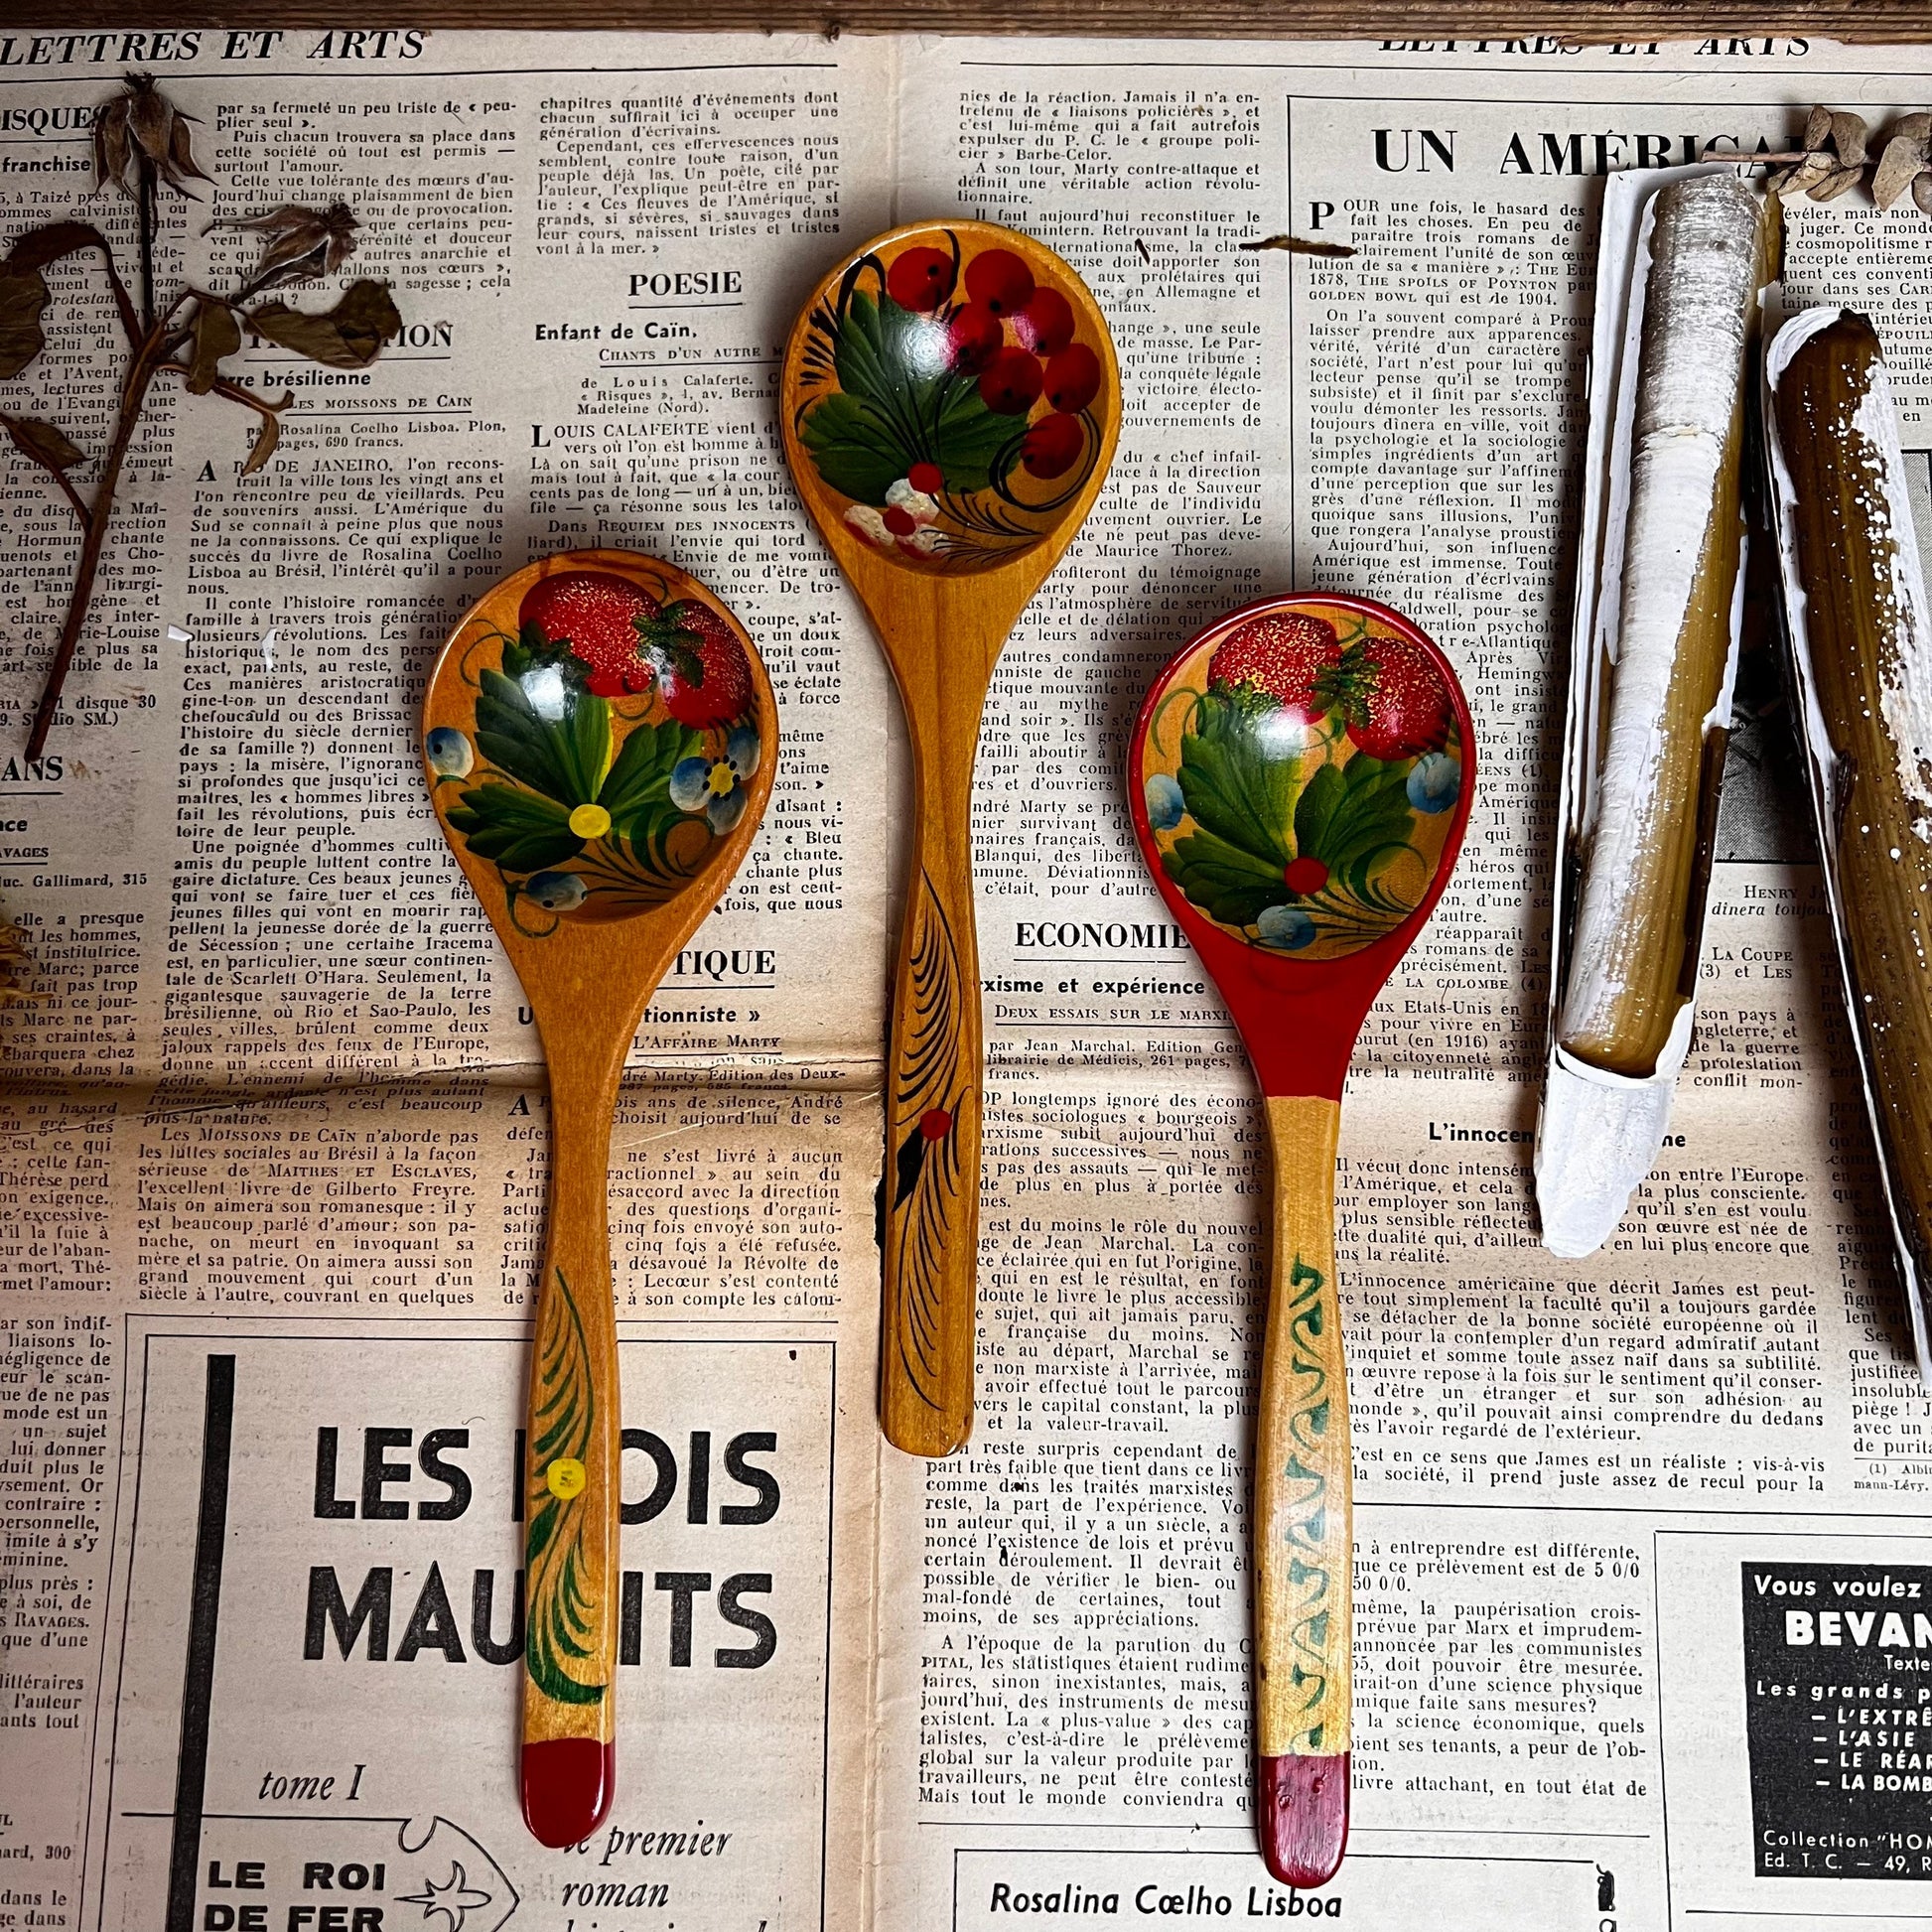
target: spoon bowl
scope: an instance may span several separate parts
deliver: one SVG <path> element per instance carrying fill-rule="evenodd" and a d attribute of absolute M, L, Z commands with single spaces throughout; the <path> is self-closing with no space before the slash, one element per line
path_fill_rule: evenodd
<path fill-rule="evenodd" d="M 835 266 L 805 305 L 790 337 L 780 391 L 785 452 L 802 498 L 877 628 L 904 705 L 912 758 L 911 858 L 895 988 L 886 1097 L 887 1157 L 880 1197 L 884 1295 L 880 1412 L 887 1438 L 908 1452 L 945 1456 L 964 1445 L 971 1429 L 983 1044 L 969 851 L 972 775 L 984 699 L 999 654 L 1020 614 L 1075 534 L 1101 487 L 1119 436 L 1120 369 L 1103 315 L 1073 270 L 1039 242 L 985 222 L 958 221 L 909 225 L 880 236 Z"/>
<path fill-rule="evenodd" d="M 546 1254 L 535 1300 L 524 1481 L 526 1636 L 520 1791 L 530 1831 L 549 1846 L 580 1844 L 606 1816 L 614 1793 L 621 1400 L 608 1229 L 609 1138 L 621 1069 L 648 1001 L 677 952 L 729 889 L 768 799 L 776 749 L 774 696 L 752 641 L 721 603 L 685 573 L 632 552 L 589 551 L 558 554 L 499 581 L 461 620 L 431 673 L 423 714 L 423 764 L 439 823 L 520 978 L 549 1063 L 552 1153 Z"/>
<path fill-rule="evenodd" d="M 1330 594 L 1270 599 L 1241 609 L 1196 634 L 1167 666 L 1146 698 L 1129 751 L 1130 805 L 1138 841 L 1164 898 L 1218 988 L 1247 1047 L 1264 1099 L 1275 1171 L 1272 1284 L 1263 1364 L 1251 1523 L 1256 1581 L 1257 1817 L 1263 1854 L 1274 1876 L 1293 1886 L 1321 1885 L 1338 1867 L 1346 1841 L 1350 1728 L 1351 1462 L 1333 1241 L 1333 1182 L 1340 1100 L 1351 1050 L 1368 1010 L 1444 891 L 1462 839 L 1472 794 L 1473 747 L 1468 708 L 1452 669 L 1435 644 L 1398 614 L 1361 598 Z"/>

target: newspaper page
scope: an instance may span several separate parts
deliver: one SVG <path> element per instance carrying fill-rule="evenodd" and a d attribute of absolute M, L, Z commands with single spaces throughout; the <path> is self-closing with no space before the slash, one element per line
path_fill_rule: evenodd
<path fill-rule="evenodd" d="M 1698 1042 L 1665 1155 L 1613 1246 L 1582 1265 L 1540 1249 L 1528 1187 L 1545 1005 L 1555 781 L 1597 186 L 1607 170 L 1786 144 L 1812 100 L 1911 109 L 1926 60 L 1773 39 L 1566 52 L 1551 42 L 1307 46 L 435 35 L 374 29 L 0 36 L 0 209 L 12 230 L 80 208 L 126 249 L 127 205 L 92 196 L 88 117 L 124 66 L 152 67 L 199 122 L 205 201 L 170 205 L 161 279 L 227 275 L 256 243 L 206 219 L 344 197 L 363 220 L 354 268 L 393 281 L 405 336 L 358 381 L 250 344 L 247 387 L 296 397 L 270 467 L 243 479 L 244 406 L 161 391 L 134 454 L 94 616 L 47 760 L 5 767 L 0 893 L 51 997 L 8 1013 L 0 1396 L 5 1592 L 0 1925 L 207 1928 L 917 1926 L 1324 1916 L 1383 1926 L 1602 1926 L 1928 1911 L 1919 1724 L 1927 1412 L 1900 1336 L 1794 762 L 1768 660 L 1734 747 Z M 780 777 L 747 870 L 652 1003 L 620 1110 L 611 1176 L 627 1446 L 620 1796 L 606 1829 L 569 1854 L 538 1849 L 515 1810 L 516 1427 L 547 1166 L 543 1076 L 519 990 L 444 850 L 416 771 L 414 712 L 434 649 L 482 586 L 547 549 L 601 542 L 654 551 L 706 578 L 747 621 L 779 690 Z M 1265 1277 L 1269 1171 L 1239 1041 L 1140 868 L 1121 797 L 1126 732 L 1153 672 L 1205 620 L 1292 586 L 1359 589 L 1404 609 L 1454 656 L 1476 712 L 1481 789 L 1451 892 L 1364 1030 L 1345 1110 L 1338 1201 L 1358 1467 L 1354 1832 L 1340 1876 L 1309 1896 L 1272 1885 L 1252 1848 L 1246 1491 Z M 878 650 L 782 475 L 772 377 L 791 315 L 837 251 L 896 221 L 951 212 L 1010 222 L 1061 250 L 1107 308 L 1128 388 L 1123 447 L 1097 510 L 1008 647 L 982 733 L 976 850 L 988 1059 L 979 1427 L 965 1455 L 925 1465 L 879 1449 L 873 1425 L 879 1059 L 897 899 L 902 735 Z M 1870 307 L 1907 383 L 1907 441 L 1931 408 L 1917 214 L 1837 208 L 1793 220 L 1786 293 Z M 18 745 L 70 578 L 72 525 L 39 470 L 6 473 L 0 681 Z M 53 271 L 48 351 L 4 402 L 102 447 L 117 368 L 105 290 L 77 261 Z M 1242 248 L 1283 231 L 1355 246 L 1345 259 Z"/>
<path fill-rule="evenodd" d="M 366 372 L 324 367 L 257 341 L 238 357 L 248 394 L 294 397 L 267 467 L 239 475 L 256 424 L 245 405 L 159 389 L 132 458 L 89 629 L 44 761 L 5 764 L 0 905 L 21 928 L 47 997 L 7 1015 L 1 1311 L 5 1577 L 0 1925 L 139 1928 L 854 1925 L 862 1910 L 875 1470 L 872 1207 L 901 758 L 885 667 L 797 504 L 776 441 L 775 370 L 791 317 L 836 250 L 890 220 L 887 45 L 776 38 L 681 40 L 193 31 L 0 39 L 0 219 L 8 233 L 69 211 L 102 224 L 133 273 L 128 202 L 92 189 L 91 112 L 128 67 L 154 70 L 194 122 L 200 200 L 167 199 L 157 282 L 226 287 L 263 241 L 207 222 L 345 200 L 361 220 L 348 270 L 391 282 L 403 334 Z M 522 1599 L 519 1466 L 528 1302 L 543 1247 L 549 1134 L 540 1053 L 522 992 L 445 846 L 422 783 L 417 715 L 433 655 L 474 597 L 535 556 L 599 544 L 655 553 L 706 580 L 757 638 L 779 699 L 779 771 L 758 843 L 725 903 L 676 959 L 638 1034 L 612 1148 L 612 1230 L 625 1407 L 619 1799 L 596 1843 L 553 1855 L 524 1830 L 516 1789 Z M 8 452 L 0 687 L 17 756 L 74 566 L 71 521 L 46 475 Z M 121 364 L 103 280 L 78 256 L 51 270 L 46 351 L 0 407 L 57 420 L 85 452 L 101 449 Z"/>
<path fill-rule="evenodd" d="M 919 1713 L 881 1731 L 881 1923 L 995 1928 L 1057 1911 L 1074 1924 L 1329 1915 L 1381 1926 L 1597 1928 L 1931 1914 L 1919 1673 L 1931 1638 L 1922 1394 L 1901 1329 L 1778 674 L 1760 637 L 1747 660 L 1705 955 L 1699 1035 L 1662 1158 L 1614 1240 L 1587 1263 L 1559 1262 L 1539 1245 L 1529 1171 L 1544 1050 L 1554 825 L 1599 188 L 1606 171 L 1792 147 L 1812 101 L 1857 105 L 1877 125 L 1924 92 L 1925 56 L 1771 40 L 1575 50 L 1544 41 L 1289 48 L 954 42 L 923 48 L 902 81 L 901 204 L 1021 223 L 1062 251 L 1101 294 L 1122 352 L 1127 421 L 1114 484 L 1007 652 L 983 736 L 980 896 L 992 1064 L 981 1287 L 983 1423 L 968 1456 L 889 1475 L 882 1525 L 881 1711 Z M 1194 627 L 1246 599 L 1299 586 L 1368 593 L 1419 621 L 1455 660 L 1476 717 L 1477 803 L 1450 889 L 1363 1031 L 1343 1108 L 1338 1209 L 1356 1470 L 1352 1851 L 1330 1886 L 1301 1897 L 1269 1882 L 1252 1845 L 1247 1490 L 1268 1246 L 1265 1133 L 1236 1035 L 1139 865 L 1122 787 L 1127 736 L 1154 673 Z M 1923 216 L 1861 206 L 1793 211 L 1786 299 L 1868 308 L 1906 375 L 1907 441 L 1928 435 Z M 1354 247 L 1348 258 L 1242 248 L 1281 233 Z"/>

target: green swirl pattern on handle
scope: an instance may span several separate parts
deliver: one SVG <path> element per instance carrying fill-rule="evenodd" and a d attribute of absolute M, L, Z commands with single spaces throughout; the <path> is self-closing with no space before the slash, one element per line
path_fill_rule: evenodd
<path fill-rule="evenodd" d="M 595 1400 L 588 1344 L 572 1289 L 561 1267 L 555 1269 L 555 1291 L 544 1298 L 535 1367 L 528 1485 L 529 1518 L 525 1554 L 528 1598 L 525 1658 L 530 1679 L 545 1696 L 563 1704 L 592 1705 L 604 1700 L 606 1683 L 585 1683 L 571 1671 L 596 1652 L 597 1611 L 584 1540 L 595 1498 L 588 1487 L 563 1496 L 548 1478 L 553 1463 L 565 1457 L 581 1465 L 588 1455 L 595 1420 Z"/>
<path fill-rule="evenodd" d="M 1289 1546 L 1291 1684 L 1298 1695 L 1292 1714 L 1298 1721 L 1290 1750 L 1317 1756 L 1324 1751 L 1325 1698 L 1330 1676 L 1329 1649 L 1333 1555 L 1328 1546 L 1329 1481 L 1323 1467 L 1331 1408 L 1328 1370 L 1322 1358 L 1330 1314 L 1324 1273 L 1307 1264 L 1298 1253 L 1289 1271 L 1292 1401 L 1284 1474 L 1289 1487 L 1281 1533 Z"/>

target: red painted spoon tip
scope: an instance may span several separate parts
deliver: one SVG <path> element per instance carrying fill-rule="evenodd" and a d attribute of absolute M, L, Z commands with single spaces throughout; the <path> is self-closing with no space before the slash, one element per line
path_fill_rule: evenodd
<path fill-rule="evenodd" d="M 1289 1755 L 1257 1757 L 1258 1831 L 1268 1870 L 1280 1882 L 1299 1889 L 1316 1888 L 1331 1879 L 1341 1863 L 1347 1836 L 1349 1789 L 1349 1755 L 1344 1753 L 1330 1756 Z"/>
<path fill-rule="evenodd" d="M 543 1740 L 523 1744 L 521 1756 L 521 1796 L 523 1813 L 528 1829 L 539 1842 L 551 1848 L 567 1848 L 586 1841 L 608 1815 L 615 1793 L 616 1743 L 581 1737 Z"/>

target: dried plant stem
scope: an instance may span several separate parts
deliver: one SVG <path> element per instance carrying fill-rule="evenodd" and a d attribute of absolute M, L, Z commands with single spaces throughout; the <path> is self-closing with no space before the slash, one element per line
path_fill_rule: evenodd
<path fill-rule="evenodd" d="M 55 472 L 55 479 L 68 499 L 83 529 L 87 524 L 91 513 L 89 507 L 64 472 Z"/>
<path fill-rule="evenodd" d="M 0 426 L 17 451 L 52 477 L 81 526 L 81 541 L 67 611 L 32 723 L 27 758 L 42 759 L 90 606 L 119 484 L 154 379 L 166 369 L 181 376 L 190 395 L 210 393 L 245 407 L 260 419 L 241 477 L 255 473 L 272 458 L 293 392 L 273 404 L 220 374 L 221 360 L 241 350 L 244 326 L 298 355 L 341 368 L 366 368 L 403 328 L 386 283 L 357 279 L 327 312 L 303 311 L 277 299 L 241 308 L 272 289 L 337 271 L 355 249 L 356 217 L 344 202 L 322 209 L 286 205 L 258 216 L 208 222 L 264 236 L 265 254 L 230 296 L 184 285 L 165 306 L 157 299 L 155 269 L 161 189 L 191 195 L 190 181 L 208 179 L 192 154 L 191 123 L 147 73 L 132 73 L 92 117 L 96 188 L 112 184 L 136 204 L 139 307 L 130 295 L 104 233 L 90 223 L 69 219 L 46 222 L 16 237 L 0 261 L 0 381 L 19 377 L 47 345 L 39 318 L 51 299 L 44 269 L 84 250 L 99 252 L 128 350 L 113 433 L 89 500 L 67 474 L 84 455 L 58 423 L 0 410 Z"/>
<path fill-rule="evenodd" d="M 158 218 L 156 174 L 152 163 L 142 154 L 138 164 L 139 177 L 138 200 L 139 259 L 141 289 L 141 323 L 144 331 L 152 331 L 155 324 L 155 307 L 153 247 Z"/>
<path fill-rule="evenodd" d="M 122 391 L 115 436 L 104 458 L 91 506 L 84 506 L 69 484 L 69 493 L 82 519 L 84 533 L 69 602 L 57 647 L 34 719 L 26 754 L 30 762 L 43 755 L 69 669 L 87 618 L 120 474 L 138 427 L 149 386 L 166 359 L 175 339 L 156 328 L 141 345 Z"/>

